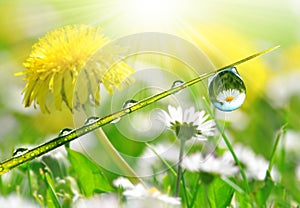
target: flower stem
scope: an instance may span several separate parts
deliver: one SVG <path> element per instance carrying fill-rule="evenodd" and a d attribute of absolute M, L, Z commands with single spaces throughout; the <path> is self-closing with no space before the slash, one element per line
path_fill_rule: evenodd
<path fill-rule="evenodd" d="M 246 193 L 250 194 L 250 190 L 248 180 L 244 171 L 244 169 L 237 156 L 235 153 L 233 148 L 231 144 L 224 131 L 225 130 L 221 128 L 218 121 L 216 120 L 215 119 L 216 126 L 219 132 L 220 132 L 223 139 L 233 158 L 235 162 L 238 166 L 240 170 L 242 178 L 244 182 L 244 186 Z M 208 101 L 203 97 L 204 102 L 206 106 L 207 110 L 209 113 L 213 118 L 215 117 L 213 112 L 209 106 Z"/>
<path fill-rule="evenodd" d="M 184 199 L 187 205 L 189 204 L 189 200 L 188 195 L 191 197 L 192 195 L 190 191 L 188 190 L 187 190 L 186 186 L 187 188 L 185 181 L 185 179 L 182 175 L 181 179 L 183 187 L 184 196 L 185 198 Z"/>
<path fill-rule="evenodd" d="M 220 131 L 224 141 L 231 154 L 234 159 L 235 162 L 238 166 L 240 170 L 242 178 L 243 178 L 245 189 L 248 194 L 250 193 L 250 190 L 248 180 L 245 173 L 244 169 L 237 156 L 235 153 L 233 148 L 229 140 L 224 132 L 219 125 L 217 121 L 216 123 L 217 127 L 219 131 Z"/>
<path fill-rule="evenodd" d="M 115 148 L 111 143 L 105 133 L 102 129 L 103 128 L 99 128 L 99 129 L 95 131 L 95 133 L 98 139 L 105 151 L 110 157 L 117 166 L 125 176 L 128 176 L 128 178 L 131 182 L 136 184 L 139 183 L 140 183 L 146 187 L 146 186 L 142 179 L 140 177 L 139 178 L 135 172 L 124 159 Z"/>
<path fill-rule="evenodd" d="M 0 195 L 4 194 L 3 193 L 3 182 L 1 174 L 0 176 Z"/>
<path fill-rule="evenodd" d="M 94 131 L 94 132 L 97 138 L 105 152 L 105 154 L 108 154 L 110 159 L 111 158 L 113 162 L 119 169 L 123 175 L 127 176 L 130 181 L 135 184 L 140 183 L 146 187 L 145 183 L 143 181 L 135 172 L 130 166 L 119 153 L 116 149 L 112 144 L 105 133 L 101 127 Z M 84 111 L 87 117 L 89 117 L 93 114 L 91 110 L 88 106 L 84 106 Z"/>
<path fill-rule="evenodd" d="M 51 177 L 49 173 L 47 172 L 45 172 L 41 174 L 44 174 L 44 180 L 48 187 L 46 188 L 48 188 L 48 192 L 50 197 L 51 198 L 47 200 L 52 200 L 54 206 L 58 208 L 61 208 L 62 207 L 60 203 L 59 199 L 55 191 L 55 188 L 53 186 Z"/>
<path fill-rule="evenodd" d="M 284 133 L 285 129 L 284 129 L 287 125 L 288 124 L 283 124 L 285 125 L 282 125 L 278 133 L 277 134 L 274 146 L 273 147 L 270 160 L 268 168 L 267 172 L 268 171 L 270 173 L 272 169 L 274 162 L 274 158 L 276 150 L 278 146 L 279 142 L 281 138 Z M 266 176 L 267 178 L 267 175 Z"/>
<path fill-rule="evenodd" d="M 146 142 L 147 143 L 145 143 L 148 148 L 165 164 L 165 166 L 169 168 L 169 169 L 176 178 L 177 178 L 177 174 L 173 167 L 163 158 L 162 158 L 154 148 L 153 146 Z M 182 183 L 182 185 L 184 189 L 183 192 L 184 190 L 184 195 L 187 202 L 188 205 L 188 195 L 191 196 L 192 196 L 192 195 L 189 190 L 186 189 L 185 181 L 183 177 L 181 181 Z"/>
<path fill-rule="evenodd" d="M 29 187 L 29 191 L 30 197 L 33 197 L 33 193 L 32 182 L 30 172 L 30 165 L 28 165 L 27 168 L 27 175 Z"/>
<path fill-rule="evenodd" d="M 175 197 L 178 197 L 179 194 L 180 184 L 181 179 L 182 175 L 182 164 L 183 154 L 184 150 L 185 142 L 184 140 L 180 140 L 180 148 L 179 159 L 178 164 L 177 175 L 176 184 L 175 193 Z"/>
<path fill-rule="evenodd" d="M 194 191 L 194 192 L 191 203 L 188 207 L 191 208 L 193 207 L 196 200 L 196 197 L 198 193 L 201 183 L 201 175 L 199 172 L 198 177 L 198 178 L 196 182 L 197 183 L 195 188 Z"/>
<path fill-rule="evenodd" d="M 114 113 L 98 119 L 90 124 L 80 127 L 65 135 L 61 135 L 51 140 L 25 152 L 23 154 L 17 155 L 5 160 L 0 163 L 0 175 L 1 175 L 20 165 L 24 163 L 32 160 L 51 151 L 84 135 L 88 133 L 109 123 L 114 120 L 131 113 L 159 100 L 160 100 L 172 94 L 180 91 L 185 88 L 193 85 L 213 75 L 223 69 L 241 64 L 254 58 L 271 51 L 279 47 L 276 46 L 257 53 L 243 59 L 214 71 L 200 75 L 200 76 L 181 85 L 144 99 L 132 106 L 121 110 Z"/>

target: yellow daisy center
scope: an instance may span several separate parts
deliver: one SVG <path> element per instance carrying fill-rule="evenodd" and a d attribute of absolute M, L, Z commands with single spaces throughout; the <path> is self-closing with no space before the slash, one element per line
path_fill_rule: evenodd
<path fill-rule="evenodd" d="M 226 102 L 231 102 L 234 98 L 234 96 L 227 96 L 225 99 Z"/>

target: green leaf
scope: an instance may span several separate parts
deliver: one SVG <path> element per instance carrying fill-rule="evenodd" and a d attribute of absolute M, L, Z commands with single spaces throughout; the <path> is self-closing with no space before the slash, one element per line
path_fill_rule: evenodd
<path fill-rule="evenodd" d="M 63 178 L 67 176 L 67 158 L 65 157 L 60 157 L 59 159 L 51 155 L 45 155 L 47 156 L 43 156 L 41 159 L 44 163 L 50 169 L 53 176 L 55 178 L 60 177 L 58 178 Z"/>
<path fill-rule="evenodd" d="M 84 193 L 88 198 L 88 196 L 92 196 L 94 192 L 109 192 L 113 190 L 109 182 L 99 166 L 92 161 L 83 154 L 70 149 L 67 149 L 68 155 L 69 160 L 72 165 L 72 167 L 76 173 L 78 177 L 79 183 L 84 192 Z"/>
<path fill-rule="evenodd" d="M 264 182 L 264 186 L 259 190 L 257 192 L 256 196 L 257 202 L 259 206 L 266 206 L 266 203 L 274 187 L 274 184 L 270 176 L 270 174 L 271 173 L 267 172 L 267 176 Z"/>
<path fill-rule="evenodd" d="M 250 199 L 249 195 L 248 195 L 244 193 L 235 192 L 235 201 L 236 201 L 238 205 L 237 207 L 244 208 L 251 208 L 255 207 L 253 202 L 254 200 L 252 198 Z"/>
<path fill-rule="evenodd" d="M 199 188 L 197 196 L 195 202 L 192 206 L 192 208 L 203 207 L 209 207 L 207 199 L 207 185 L 206 185 L 202 183 L 202 184 L 199 185 Z"/>
<path fill-rule="evenodd" d="M 47 193 L 47 207 L 52 208 L 52 207 L 55 208 L 61 208 L 61 207 L 57 194 L 56 194 L 53 181 L 49 173 L 45 172 L 45 182 L 46 182 L 48 186 Z"/>
<path fill-rule="evenodd" d="M 169 174 L 165 174 L 162 179 L 162 183 L 163 189 L 164 191 L 169 192 L 169 191 L 171 187 L 172 181 Z"/>
<path fill-rule="evenodd" d="M 213 208 L 221 208 L 229 206 L 231 202 L 234 193 L 234 189 L 231 186 L 224 182 L 221 178 L 217 177 L 215 177 L 213 181 L 210 184 L 208 188 L 208 195 L 210 206 Z"/>

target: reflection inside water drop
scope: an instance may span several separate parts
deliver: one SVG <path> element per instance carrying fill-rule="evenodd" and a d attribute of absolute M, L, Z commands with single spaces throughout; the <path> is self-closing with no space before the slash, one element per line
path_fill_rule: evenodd
<path fill-rule="evenodd" d="M 222 111 L 226 111 L 226 112 L 235 110 L 239 108 L 244 102 L 246 95 L 246 88 L 244 83 L 242 79 L 238 73 L 235 67 L 225 69 L 217 73 L 209 78 L 208 83 L 209 96 L 212 103 L 216 108 Z"/>

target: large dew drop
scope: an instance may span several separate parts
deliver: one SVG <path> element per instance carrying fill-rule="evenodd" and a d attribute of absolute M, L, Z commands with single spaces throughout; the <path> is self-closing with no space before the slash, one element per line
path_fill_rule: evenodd
<path fill-rule="evenodd" d="M 238 73 L 235 67 L 225 69 L 217 73 L 209 78 L 208 83 L 209 96 L 212 103 L 218 110 L 229 112 L 237 109 L 244 103 L 246 95 L 246 88 L 244 83 L 242 79 Z"/>

